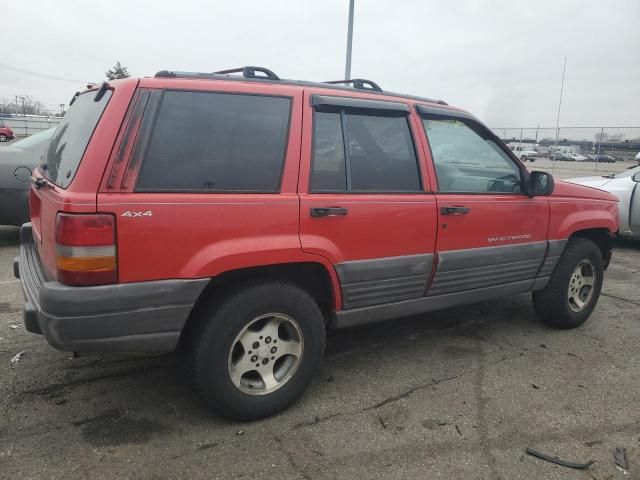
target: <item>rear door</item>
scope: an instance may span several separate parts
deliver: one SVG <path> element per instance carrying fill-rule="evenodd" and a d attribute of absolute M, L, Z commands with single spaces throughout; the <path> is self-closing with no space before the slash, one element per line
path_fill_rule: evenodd
<path fill-rule="evenodd" d="M 526 169 L 508 154 L 507 150 L 489 130 L 470 116 L 452 110 L 418 107 L 421 117 L 434 167 L 432 171 L 437 188 L 438 221 L 437 264 L 435 275 L 429 290 L 431 296 L 506 285 L 525 291 L 530 288 L 546 254 L 549 217 L 549 206 L 546 197 L 529 197 L 523 193 L 523 183 L 527 177 Z"/>
<path fill-rule="evenodd" d="M 328 95 L 325 89 L 305 90 L 303 142 L 299 185 L 300 205 L 300 238 L 304 252 L 323 256 L 335 265 L 341 284 L 344 309 L 385 303 L 423 296 L 431 270 L 435 243 L 436 219 L 436 204 L 424 172 L 424 159 L 414 143 L 416 124 L 406 103 Z"/>

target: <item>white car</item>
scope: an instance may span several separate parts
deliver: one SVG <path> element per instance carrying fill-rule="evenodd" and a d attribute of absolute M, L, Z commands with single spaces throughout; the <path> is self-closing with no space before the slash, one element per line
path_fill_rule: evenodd
<path fill-rule="evenodd" d="M 529 161 L 534 162 L 539 155 L 537 151 L 533 150 L 527 150 L 524 146 L 520 145 L 515 145 L 511 144 L 507 147 L 523 162 Z"/>
<path fill-rule="evenodd" d="M 567 156 L 575 161 L 580 162 L 584 162 L 589 161 L 589 158 L 587 156 L 579 154 L 580 153 L 568 153 Z"/>
<path fill-rule="evenodd" d="M 625 237 L 640 239 L 640 165 L 616 174 L 593 177 L 585 177 L 569 179 L 566 181 L 603 190 L 616 195 L 619 199 L 619 228 L 618 235 Z"/>
<path fill-rule="evenodd" d="M 638 152 L 635 157 L 635 159 L 638 163 L 640 166 L 640 152 Z"/>

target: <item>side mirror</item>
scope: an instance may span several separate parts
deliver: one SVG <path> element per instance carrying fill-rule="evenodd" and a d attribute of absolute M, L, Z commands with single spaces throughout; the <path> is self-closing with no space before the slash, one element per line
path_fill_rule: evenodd
<path fill-rule="evenodd" d="M 527 194 L 530 196 L 544 196 L 551 195 L 553 192 L 555 183 L 552 175 L 546 172 L 538 171 L 532 171 L 529 176 L 529 181 L 527 187 Z"/>
<path fill-rule="evenodd" d="M 638 171 L 632 176 L 632 180 L 635 182 L 636 182 L 640 183 L 640 171 Z"/>

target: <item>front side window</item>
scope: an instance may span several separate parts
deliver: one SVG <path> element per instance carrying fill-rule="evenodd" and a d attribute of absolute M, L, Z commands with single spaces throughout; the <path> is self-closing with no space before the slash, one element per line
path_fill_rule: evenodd
<path fill-rule="evenodd" d="M 521 191 L 521 174 L 518 167 L 483 128 L 471 121 L 438 117 L 422 119 L 428 139 L 435 167 L 439 191 L 444 192 L 473 193 L 517 193 Z"/>
<path fill-rule="evenodd" d="M 310 185 L 312 192 L 398 192 L 416 192 L 421 190 L 420 176 L 414 147 L 408 123 L 405 115 L 391 114 L 383 115 L 360 111 L 343 110 L 329 112 L 315 111 L 314 118 L 313 162 Z"/>
<path fill-rule="evenodd" d="M 136 185 L 135 191 L 190 192 L 279 192 L 287 140 L 291 102 L 289 98 L 252 95 L 181 91 L 165 91 L 155 118 L 145 118 L 144 122 L 155 121 Z"/>

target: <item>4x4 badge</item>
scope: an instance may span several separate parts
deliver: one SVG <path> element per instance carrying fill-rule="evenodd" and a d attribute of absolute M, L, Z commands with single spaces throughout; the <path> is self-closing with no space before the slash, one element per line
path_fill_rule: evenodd
<path fill-rule="evenodd" d="M 153 215 L 152 211 L 148 210 L 147 211 L 141 212 L 142 211 L 135 212 L 131 211 L 127 211 L 121 214 L 121 216 L 126 217 L 136 217 L 153 216 Z"/>

